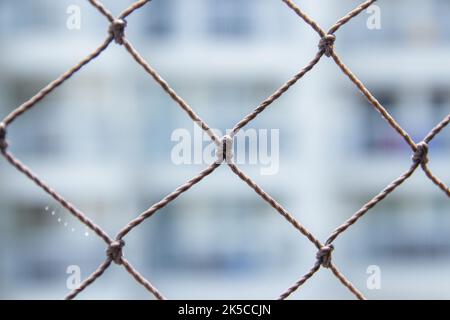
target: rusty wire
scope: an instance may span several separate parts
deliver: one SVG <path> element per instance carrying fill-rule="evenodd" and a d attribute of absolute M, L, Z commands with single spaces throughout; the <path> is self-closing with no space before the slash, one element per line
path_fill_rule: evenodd
<path fill-rule="evenodd" d="M 280 295 L 278 299 L 285 299 L 313 276 L 321 267 L 328 268 L 345 287 L 359 299 L 365 299 L 364 295 L 348 280 L 332 261 L 332 253 L 335 249 L 333 242 L 344 232 L 370 210 L 389 195 L 415 172 L 419 165 L 428 178 L 450 198 L 450 189 L 437 177 L 433 174 L 428 165 L 428 143 L 450 123 L 450 114 L 433 128 L 423 140 L 417 144 L 343 62 L 336 52 L 334 45 L 336 38 L 335 34 L 340 28 L 375 2 L 376 0 L 366 1 L 339 20 L 328 30 L 327 32 L 290 0 L 281 0 L 319 35 L 318 51 L 313 59 L 295 75 L 234 126 L 229 135 L 220 138 L 145 60 L 136 50 L 125 36 L 125 31 L 127 24 L 126 18 L 152 0 L 141 0 L 136 2 L 122 12 L 116 19 L 99 0 L 88 0 L 110 23 L 107 37 L 101 45 L 77 64 L 41 90 L 34 96 L 11 112 L 0 124 L 0 151 L 8 162 L 32 181 L 100 237 L 106 244 L 106 258 L 94 272 L 75 289 L 67 295 L 65 299 L 73 299 L 97 279 L 114 263 L 123 266 L 128 273 L 158 299 L 166 299 L 161 293 L 125 259 L 122 251 L 125 245 L 124 237 L 136 227 L 203 179 L 225 162 L 231 170 L 311 242 L 318 250 L 312 268 L 289 288 Z M 202 128 L 217 146 L 217 159 L 201 172 L 135 218 L 119 231 L 116 237 L 112 238 L 82 212 L 42 180 L 8 150 L 7 128 L 15 120 L 34 106 L 108 48 L 112 41 L 123 46 L 134 59 L 188 115 L 194 122 Z M 393 181 L 347 220 L 333 231 L 324 243 L 319 240 L 277 201 L 266 192 L 252 179 L 248 176 L 233 162 L 231 150 L 234 136 L 244 127 L 287 91 L 319 62 L 324 55 L 333 59 L 340 70 L 344 73 L 395 131 L 406 141 L 412 152 L 412 164 L 402 175 Z"/>

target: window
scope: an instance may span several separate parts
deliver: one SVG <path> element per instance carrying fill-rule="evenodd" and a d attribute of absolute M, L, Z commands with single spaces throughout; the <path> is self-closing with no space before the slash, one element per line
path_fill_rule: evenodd
<path fill-rule="evenodd" d="M 357 107 L 363 108 L 363 118 L 360 122 L 361 128 L 359 129 L 363 132 L 361 141 L 364 146 L 364 150 L 372 151 L 377 150 L 384 150 L 389 151 L 397 149 L 403 146 L 403 141 L 398 135 L 387 123 L 381 116 L 379 112 L 366 100 L 366 98 L 358 93 L 360 102 Z M 380 103 L 394 118 L 398 118 L 398 109 L 399 97 L 398 93 L 395 89 L 381 88 L 380 89 L 371 91 Z"/>
<path fill-rule="evenodd" d="M 371 251 L 378 255 L 385 256 L 389 258 L 394 255 L 396 259 L 407 258 L 405 259 L 426 257 L 435 258 L 447 258 L 450 254 L 450 237 L 447 231 L 450 226 L 450 220 L 448 215 L 449 205 L 445 198 L 434 194 L 423 194 L 400 196 L 385 199 L 375 210 L 378 211 L 366 216 L 367 221 L 362 226 L 361 234 L 365 237 L 365 240 Z M 361 198 L 358 202 L 363 203 L 366 199 Z"/>
<path fill-rule="evenodd" d="M 47 10 L 49 6 L 55 5 L 54 1 L 45 1 L 24 0 L 20 1 L 4 1 L 0 2 L 0 32 L 3 30 L 23 30 L 32 31 L 38 29 L 50 28 L 53 21 L 55 21 L 54 15 L 51 10 Z"/>
<path fill-rule="evenodd" d="M 419 87 L 408 86 L 403 88 L 390 86 L 377 87 L 372 93 L 382 105 L 401 127 L 406 130 L 413 140 L 418 141 L 424 138 L 431 129 L 447 116 L 450 110 L 450 95 L 446 86 L 429 88 L 423 84 Z M 390 153 L 401 150 L 407 151 L 408 147 L 398 133 L 394 130 L 374 107 L 369 103 L 358 93 L 358 102 L 355 108 L 360 108 L 362 119 L 358 123 L 360 133 L 359 137 L 362 147 L 362 151 L 384 151 Z M 448 146 L 448 140 L 444 132 L 442 136 L 438 136 L 433 142 L 433 149 L 437 151 Z"/>
<path fill-rule="evenodd" d="M 432 20 L 436 23 L 436 28 L 435 28 L 440 35 L 439 40 L 440 40 L 438 44 L 442 41 L 449 41 L 450 35 L 450 21 L 448 17 L 448 12 L 450 12 L 450 2 L 447 0 L 435 0 L 435 3 L 433 7 L 434 11 L 433 12 L 434 19 Z"/>
<path fill-rule="evenodd" d="M 174 5 L 173 0 L 165 0 L 161 1 L 154 1 L 148 6 L 144 6 L 141 10 L 144 12 L 142 17 L 144 26 L 144 31 L 145 33 L 157 38 L 163 38 L 167 37 L 171 34 L 173 30 L 173 26 L 174 22 L 173 15 L 174 10 L 176 9 Z"/>
<path fill-rule="evenodd" d="M 213 36 L 234 37 L 241 37 L 248 36 L 251 31 L 252 19 L 251 15 L 252 9 L 252 0 L 207 0 L 210 12 L 208 24 L 210 32 Z"/>
<path fill-rule="evenodd" d="M 450 93 L 447 87 L 442 87 L 434 88 L 431 92 L 431 111 L 429 131 L 443 119 L 450 113 Z M 450 143 L 449 138 L 448 131 L 444 131 L 441 135 L 436 136 L 436 137 L 433 141 L 433 146 L 434 150 L 439 151 L 446 150 L 447 152 L 450 148 Z"/>
<path fill-rule="evenodd" d="M 433 118 L 435 118 L 435 121 L 439 121 L 442 119 L 449 113 L 450 109 L 450 92 L 448 88 L 442 87 L 437 87 L 439 88 L 434 88 L 431 93 L 431 102 L 433 109 Z"/>
<path fill-rule="evenodd" d="M 422 46 L 427 46 L 431 45 L 440 46 L 444 42 L 448 42 L 450 38 L 450 21 L 448 18 L 448 13 L 450 9 L 450 2 L 447 0 L 434 0 L 430 1 L 414 0 L 399 0 L 395 1 L 388 1 L 382 4 L 377 4 L 381 9 L 381 28 L 378 29 L 361 32 L 361 28 L 365 27 L 368 19 L 372 13 L 364 12 L 355 18 L 353 22 L 343 33 L 343 38 L 347 39 L 349 44 L 353 43 L 359 46 L 362 42 L 373 46 L 375 42 L 399 46 L 415 44 Z M 413 9 L 405 10 L 406 6 Z M 405 25 L 404 21 L 411 21 Z M 420 11 L 420 15 L 416 14 Z"/>
<path fill-rule="evenodd" d="M 162 271 L 169 270 L 183 272 L 214 272 L 245 273 L 270 267 L 283 262 L 284 242 L 283 234 L 273 228 L 271 209 L 262 202 L 257 199 L 235 196 L 231 202 L 228 197 L 222 198 L 209 195 L 201 200 L 192 198 L 184 201 L 179 200 L 163 210 L 170 211 L 153 217 L 155 226 L 152 232 L 147 233 L 153 238 L 148 242 L 154 244 L 152 250 L 155 254 L 154 262 L 156 268 Z"/>
<path fill-rule="evenodd" d="M 234 125 L 238 118 L 243 116 L 243 112 L 250 112 L 272 93 L 277 84 L 261 81 L 257 79 L 250 79 L 242 81 L 238 78 L 231 78 L 233 79 L 211 80 L 208 85 L 209 87 L 207 92 L 209 100 L 207 104 L 214 106 L 214 112 L 218 112 L 220 110 L 235 110 L 239 112 L 224 112 L 217 123 L 224 128 L 231 129 L 229 125 Z M 205 107 L 206 111 L 208 108 L 206 105 Z M 210 115 L 213 117 L 214 113 Z"/>
<path fill-rule="evenodd" d="M 51 105 L 56 105 L 61 97 L 61 91 L 58 90 L 39 103 L 39 108 L 27 112 L 15 125 L 10 128 L 12 139 L 14 139 L 14 147 L 20 152 L 42 156 L 54 155 L 60 151 L 59 146 L 59 139 L 57 134 L 58 124 L 58 110 L 55 109 L 51 110 Z M 26 78 L 21 76 L 14 79 L 8 79 L 8 99 L 5 100 L 11 104 L 9 108 L 15 108 L 20 104 L 28 100 L 46 85 L 45 80 L 30 76 Z"/>

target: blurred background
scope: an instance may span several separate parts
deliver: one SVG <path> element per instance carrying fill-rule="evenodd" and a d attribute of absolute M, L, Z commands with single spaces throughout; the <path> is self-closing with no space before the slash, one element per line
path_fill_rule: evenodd
<path fill-rule="evenodd" d="M 206 165 L 175 165 L 171 159 L 171 133 L 180 127 L 193 132 L 193 122 L 135 62 L 123 48 L 113 43 L 102 55 L 19 119 L 8 130 L 11 152 L 109 233 L 113 237 L 125 224 L 203 169 Z M 176 299 L 270 299 L 275 298 L 305 273 L 315 263 L 315 247 L 225 166 L 221 167 L 126 236 L 124 254 L 130 262 L 168 298 Z M 159 72 L 210 126 L 223 131 L 230 128 L 315 57 L 319 37 L 282 2 L 275 0 L 154 0 L 128 17 L 127 37 L 148 62 Z M 330 59 L 324 57 L 316 68 L 245 128 L 280 130 L 279 171 L 274 175 L 261 175 L 258 165 L 241 165 L 242 169 L 322 241 L 338 226 L 411 165 L 411 150 Z M 450 111 L 450 2 L 446 0 L 377 1 L 381 11 L 381 29 L 371 30 L 366 26 L 371 14 L 364 12 L 337 32 L 336 50 L 343 60 L 417 142 Z M 370 299 L 450 298 L 450 201 L 419 169 L 409 180 L 336 240 L 333 258 L 340 270 Z M 78 265 L 83 280 L 105 259 L 105 244 L 30 181 L 1 159 L 0 167 L 0 297 L 4 299 L 60 299 L 67 294 L 68 267 Z M 0 0 L 0 119 L 95 49 L 107 36 L 108 22 L 85 0 Z M 120 267 L 113 265 L 105 274 L 79 296 L 83 299 L 149 299 L 153 298 Z M 297 299 L 345 299 L 353 297 L 328 270 L 323 269 L 291 297 Z M 324 28 L 329 27 L 361 1 L 297 1 L 298 5 Z M 430 167 L 445 183 L 450 183 L 450 132 L 447 128 L 430 143 Z M 75 5 L 81 10 L 81 29 L 67 29 L 68 7 Z M 373 291 L 367 285 L 369 265 L 380 267 L 381 288 Z M 117 16 L 132 0 L 102 0 Z"/>

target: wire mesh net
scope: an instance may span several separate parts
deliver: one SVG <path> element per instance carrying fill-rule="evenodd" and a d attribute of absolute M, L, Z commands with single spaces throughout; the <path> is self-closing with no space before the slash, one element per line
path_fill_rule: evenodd
<path fill-rule="evenodd" d="M 123 266 L 130 275 L 158 299 L 165 299 L 164 295 L 142 275 L 134 267 L 123 255 L 124 239 L 127 234 L 154 214 L 212 173 L 224 163 L 259 196 L 279 213 L 317 248 L 315 260 L 310 270 L 306 273 L 289 288 L 279 295 L 279 299 L 285 299 L 296 291 L 322 267 L 330 270 L 342 284 L 358 299 L 365 299 L 363 293 L 354 286 L 332 261 L 333 243 L 337 238 L 375 206 L 382 201 L 405 181 L 420 167 L 431 181 L 450 198 L 450 189 L 429 169 L 428 144 L 450 123 L 450 114 L 439 123 L 419 142 L 415 142 L 347 66 L 343 62 L 335 50 L 336 32 L 353 18 L 373 4 L 376 0 L 366 1 L 340 19 L 327 31 L 319 25 L 290 0 L 281 0 L 319 35 L 318 51 L 312 60 L 295 75 L 235 125 L 228 135 L 220 138 L 196 113 L 144 59 L 125 36 L 128 16 L 152 0 L 138 0 L 116 17 L 98 0 L 88 0 L 110 23 L 107 37 L 100 46 L 73 67 L 14 110 L 0 123 L 0 151 L 8 162 L 32 181 L 100 237 L 106 244 L 106 258 L 97 269 L 76 288 L 67 295 L 65 299 L 73 299 L 101 276 L 113 263 Z M 216 160 L 195 176 L 135 218 L 122 228 L 114 238 L 109 235 L 99 226 L 40 178 L 8 150 L 7 131 L 8 126 L 87 65 L 102 54 L 113 41 L 124 48 L 151 77 L 186 113 L 210 138 L 216 144 Z M 318 239 L 288 211 L 235 164 L 232 153 L 234 136 L 288 90 L 317 65 L 323 56 L 333 59 L 339 68 L 367 99 L 384 120 L 400 135 L 409 146 L 412 152 L 412 163 L 410 167 L 352 215 L 349 219 L 335 229 L 323 243 Z"/>

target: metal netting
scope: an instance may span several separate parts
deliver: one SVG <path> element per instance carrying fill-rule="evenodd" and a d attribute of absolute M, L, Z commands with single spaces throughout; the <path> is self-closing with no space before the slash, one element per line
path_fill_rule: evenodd
<path fill-rule="evenodd" d="M 146 61 L 134 48 L 125 35 L 127 23 L 126 18 L 152 0 L 141 0 L 136 2 L 115 18 L 99 0 L 88 0 L 110 23 L 107 37 L 101 45 L 76 65 L 48 85 L 27 101 L 11 112 L 0 124 L 0 151 L 7 161 L 26 176 L 100 237 L 107 244 L 106 258 L 96 270 L 75 289 L 67 295 L 66 299 L 73 299 L 103 274 L 105 270 L 111 266 L 112 262 L 123 266 L 136 281 L 142 285 L 158 299 L 165 299 L 163 295 L 142 275 L 130 263 L 123 255 L 124 237 L 136 227 L 213 172 L 224 163 L 265 201 L 269 204 L 318 249 L 313 267 L 288 289 L 280 295 L 278 299 L 285 299 L 295 291 L 309 279 L 322 267 L 327 268 L 359 299 L 365 299 L 364 295 L 348 280 L 332 261 L 333 242 L 372 208 L 384 199 L 406 180 L 420 167 L 434 184 L 450 197 L 450 189 L 437 177 L 432 173 L 428 165 L 428 143 L 450 123 L 450 115 L 447 116 L 430 131 L 420 142 L 416 143 L 344 63 L 335 51 L 336 32 L 344 25 L 376 1 L 370 0 L 365 2 L 340 19 L 327 31 L 319 25 L 290 0 L 281 0 L 319 35 L 318 51 L 310 62 L 255 109 L 236 124 L 228 135 L 220 138 Z M 108 48 L 113 41 L 123 46 L 134 59 L 187 114 L 190 118 L 204 130 L 215 144 L 217 149 L 216 153 L 217 159 L 201 172 L 145 211 L 121 229 L 113 239 L 102 228 L 89 219 L 87 215 L 78 209 L 34 173 L 8 150 L 7 129 L 15 120 L 34 106 Z M 235 135 L 296 83 L 318 63 L 324 55 L 333 59 L 339 68 L 359 90 L 388 123 L 408 144 L 412 152 L 412 164 L 406 171 L 393 181 L 342 224 L 335 229 L 323 243 L 312 234 L 279 203 L 266 192 L 234 163 L 232 154 L 233 140 Z"/>

